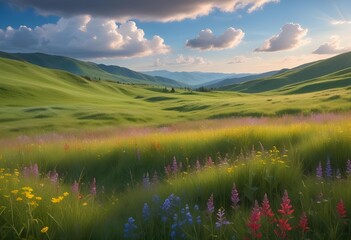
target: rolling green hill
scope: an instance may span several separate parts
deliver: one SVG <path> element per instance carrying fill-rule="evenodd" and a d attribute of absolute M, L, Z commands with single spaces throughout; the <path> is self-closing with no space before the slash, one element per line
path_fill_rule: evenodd
<path fill-rule="evenodd" d="M 153 85 L 160 85 L 172 87 L 181 87 L 186 85 L 178 82 L 174 80 L 160 77 L 154 77 L 133 71 L 129 69 L 121 67 L 115 66 L 108 66 L 101 64 L 97 64 L 90 62 L 86 62 L 67 57 L 61 56 L 50 55 L 41 53 L 10 53 L 0 52 L 0 57 L 12 59 L 25 61 L 39 66 L 53 69 L 57 69 L 64 70 L 71 73 L 78 75 L 83 76 L 96 80 L 105 80 L 116 81 L 124 83 L 129 83 Z"/>
<path fill-rule="evenodd" d="M 250 93 L 257 93 L 269 91 L 277 91 L 281 93 L 302 93 L 318 91 L 333 88 L 345 87 L 350 85 L 351 61 L 351 51 L 325 60 L 303 65 L 299 67 L 265 78 L 258 79 L 239 84 L 223 87 L 222 90 L 229 90 Z"/>
<path fill-rule="evenodd" d="M 72 131 L 124 125 L 155 125 L 198 120 L 231 117 L 249 117 L 274 116 L 288 114 L 306 114 L 324 112 L 347 111 L 351 109 L 351 87 L 343 87 L 298 94 L 286 95 L 276 92 L 267 92 L 263 94 L 251 94 L 228 91 L 196 92 L 181 90 L 177 89 L 175 93 L 164 92 L 162 87 L 156 87 L 137 85 L 128 85 L 107 81 L 91 81 L 68 72 L 40 67 L 26 62 L 8 59 L 0 58 L 0 136 L 59 131 Z M 335 73 L 336 76 L 350 76 L 347 70 Z M 312 84 L 321 84 L 316 81 Z M 308 86 L 299 85 L 307 88 Z"/>

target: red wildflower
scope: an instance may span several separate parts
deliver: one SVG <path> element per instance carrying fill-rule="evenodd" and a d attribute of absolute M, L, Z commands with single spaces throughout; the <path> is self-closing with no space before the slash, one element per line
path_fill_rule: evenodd
<path fill-rule="evenodd" d="M 281 239 L 286 239 L 287 237 L 287 232 L 292 230 L 292 228 L 290 224 L 288 222 L 289 219 L 280 219 L 276 221 L 278 222 L 277 224 L 278 230 L 274 230 L 275 234 Z"/>
<path fill-rule="evenodd" d="M 303 233 L 304 232 L 308 231 L 309 227 L 308 226 L 308 220 L 307 216 L 305 212 L 303 212 L 300 218 L 300 219 L 298 227 L 302 229 Z"/>
<path fill-rule="evenodd" d="M 252 238 L 255 239 L 259 239 L 262 237 L 262 233 L 258 231 L 260 231 L 261 223 L 260 225 L 261 212 L 257 201 L 255 201 L 255 205 L 251 213 L 248 224 L 247 224 L 251 231 Z"/>
<path fill-rule="evenodd" d="M 274 215 L 271 209 L 269 201 L 266 192 L 265 194 L 262 202 L 261 213 L 262 215 L 268 217 L 268 218 L 272 218 Z"/>
<path fill-rule="evenodd" d="M 284 195 L 282 199 L 282 203 L 280 205 L 281 207 L 282 208 L 277 211 L 283 215 L 283 216 L 287 216 L 291 215 L 294 211 L 292 208 L 292 205 L 290 203 L 291 199 L 290 201 L 287 190 L 285 190 L 284 193 Z"/>
<path fill-rule="evenodd" d="M 339 203 L 338 203 L 336 208 L 340 218 L 346 218 L 347 216 L 347 212 L 344 204 L 342 199 L 340 199 Z"/>

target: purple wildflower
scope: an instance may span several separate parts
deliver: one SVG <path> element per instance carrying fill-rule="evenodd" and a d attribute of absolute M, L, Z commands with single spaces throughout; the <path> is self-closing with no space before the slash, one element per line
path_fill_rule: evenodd
<path fill-rule="evenodd" d="M 225 209 L 223 208 L 219 208 L 217 215 L 217 220 L 215 224 L 216 226 L 216 228 L 220 228 L 224 225 L 232 224 L 230 222 L 226 220 L 225 213 Z"/>
<path fill-rule="evenodd" d="M 346 167 L 346 172 L 348 176 L 351 176 L 351 161 L 350 158 L 347 162 Z"/>
<path fill-rule="evenodd" d="M 57 172 L 56 171 L 55 169 L 53 172 L 49 171 L 48 176 L 51 182 L 52 183 L 56 185 L 57 183 L 58 185 L 59 180 L 59 176 Z"/>
<path fill-rule="evenodd" d="M 75 194 L 79 195 L 79 183 L 75 180 L 71 188 L 72 192 Z"/>
<path fill-rule="evenodd" d="M 32 177 L 37 177 L 35 178 L 39 177 L 39 171 L 37 163 L 33 164 L 35 165 L 30 164 L 29 167 L 24 167 L 22 171 L 22 173 L 25 178 Z"/>
<path fill-rule="evenodd" d="M 94 196 L 95 196 L 97 192 L 96 189 L 97 191 L 96 185 L 96 181 L 95 177 L 94 177 L 92 182 L 90 186 L 90 194 Z"/>
<path fill-rule="evenodd" d="M 213 195 L 212 193 L 209 199 L 208 198 L 207 207 L 208 213 L 211 214 L 214 212 L 214 202 Z"/>
<path fill-rule="evenodd" d="M 322 178 L 323 174 L 322 165 L 321 166 L 321 162 L 320 160 L 318 167 L 316 169 L 316 175 L 318 178 Z"/>
<path fill-rule="evenodd" d="M 145 175 L 144 173 L 143 180 L 143 187 L 145 188 L 149 188 L 151 184 L 150 183 L 149 175 L 148 171 Z"/>
<path fill-rule="evenodd" d="M 329 156 L 327 159 L 326 166 L 326 177 L 328 178 L 332 178 L 332 170 Z"/>
<path fill-rule="evenodd" d="M 39 171 L 37 163 L 35 163 L 32 167 L 31 165 L 31 170 L 32 176 L 37 177 L 39 177 Z"/>
<path fill-rule="evenodd" d="M 231 195 L 231 199 L 232 205 L 231 205 L 233 209 L 238 209 L 239 207 L 238 203 L 239 203 L 240 200 L 238 191 L 237 191 L 235 183 L 234 183 L 232 188 Z"/>

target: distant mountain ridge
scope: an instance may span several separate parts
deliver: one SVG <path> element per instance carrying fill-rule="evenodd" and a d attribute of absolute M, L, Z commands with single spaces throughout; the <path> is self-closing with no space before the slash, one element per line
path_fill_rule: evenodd
<path fill-rule="evenodd" d="M 105 80 L 116 81 L 124 83 L 146 84 L 153 85 L 162 85 L 170 87 L 187 87 L 187 85 L 168 78 L 160 77 L 154 77 L 131 70 L 127 68 L 116 66 L 110 66 L 77 60 L 72 58 L 61 56 L 51 55 L 40 53 L 12 53 L 0 52 L 0 57 L 16 60 L 24 61 L 43 67 L 62 70 L 78 75 L 97 80 Z"/>
<path fill-rule="evenodd" d="M 179 72 L 175 72 L 164 70 L 158 70 L 154 71 L 146 71 L 142 73 L 152 76 L 158 76 L 167 78 L 172 79 L 185 84 L 194 85 L 196 86 L 204 84 L 208 82 L 217 81 L 219 81 L 223 79 L 232 78 L 238 78 L 247 76 L 252 74 L 246 73 L 242 73 L 238 74 L 234 73 L 226 73 L 204 72 L 184 72 L 186 71 Z"/>
<path fill-rule="evenodd" d="M 221 88 L 221 90 L 228 90 L 249 93 L 256 93 L 272 91 L 276 91 L 288 93 L 301 93 L 317 91 L 341 87 L 346 87 L 351 85 L 351 52 L 347 52 L 328 59 L 301 65 L 295 68 L 288 70 L 280 71 L 276 74 L 271 76 L 258 79 L 237 84 L 229 85 Z"/>

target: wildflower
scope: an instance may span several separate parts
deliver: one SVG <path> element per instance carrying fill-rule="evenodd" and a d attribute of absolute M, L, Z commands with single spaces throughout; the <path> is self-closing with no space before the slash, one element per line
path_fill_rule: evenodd
<path fill-rule="evenodd" d="M 266 193 L 265 192 L 264 197 L 262 202 L 261 213 L 262 215 L 268 217 L 268 218 L 272 218 L 274 215 L 271 209 L 269 201 Z"/>
<path fill-rule="evenodd" d="M 92 182 L 90 186 L 90 194 L 94 196 L 96 195 L 96 181 L 95 177 L 94 177 Z"/>
<path fill-rule="evenodd" d="M 347 212 L 344 204 L 342 199 L 340 199 L 340 201 L 338 203 L 336 209 L 337 207 L 337 211 L 340 218 L 346 218 L 347 216 Z"/>
<path fill-rule="evenodd" d="M 59 198 L 53 198 L 52 197 L 51 202 L 55 204 L 61 202 L 61 199 Z"/>
<path fill-rule="evenodd" d="M 209 199 L 208 198 L 207 207 L 208 213 L 211 214 L 214 212 L 214 202 L 213 195 L 212 193 Z"/>
<path fill-rule="evenodd" d="M 89 203 L 86 202 L 82 203 L 82 206 L 87 206 L 88 204 Z"/>
<path fill-rule="evenodd" d="M 223 208 L 219 208 L 217 215 L 217 220 L 215 224 L 216 226 L 216 228 L 220 228 L 224 225 L 232 224 L 230 222 L 226 220 L 225 215 L 225 209 Z"/>
<path fill-rule="evenodd" d="M 71 187 L 72 192 L 77 195 L 79 195 L 79 183 L 75 180 L 72 186 Z"/>
<path fill-rule="evenodd" d="M 283 218 L 276 221 L 278 222 L 277 224 L 278 230 L 274 230 L 275 234 L 281 239 L 286 239 L 287 237 L 287 232 L 292 230 L 292 228 L 290 224 L 288 222 L 289 219 L 285 219 Z"/>
<path fill-rule="evenodd" d="M 305 212 L 303 212 L 300 218 L 299 224 L 298 227 L 301 228 L 303 233 L 307 231 L 308 231 L 309 227 L 308 226 L 308 220 L 307 216 Z"/>
<path fill-rule="evenodd" d="M 145 175 L 144 173 L 143 180 L 143 187 L 145 188 L 149 188 L 151 184 L 150 183 L 149 175 L 148 171 Z"/>
<path fill-rule="evenodd" d="M 231 205 L 233 209 L 238 209 L 239 207 L 238 203 L 239 203 L 240 200 L 238 191 L 237 191 L 235 183 L 234 183 L 232 188 L 231 195 L 231 199 L 232 205 Z"/>
<path fill-rule="evenodd" d="M 16 200 L 17 201 L 21 201 L 24 200 L 20 197 L 17 197 Z"/>
<path fill-rule="evenodd" d="M 65 197 L 66 197 L 70 194 L 68 192 L 64 192 L 63 195 Z"/>
<path fill-rule="evenodd" d="M 59 176 L 57 172 L 56 171 L 55 169 L 53 172 L 49 172 L 48 174 L 49 180 L 50 178 L 51 183 L 56 184 L 54 185 L 58 184 L 59 178 Z"/>
<path fill-rule="evenodd" d="M 34 198 L 37 200 L 40 201 L 42 200 L 42 197 L 38 196 Z"/>
<path fill-rule="evenodd" d="M 144 203 L 144 206 L 142 210 L 142 215 L 144 220 L 146 221 L 150 219 L 150 214 L 151 216 L 150 209 L 150 208 L 147 203 Z"/>
<path fill-rule="evenodd" d="M 172 170 L 173 174 L 176 174 L 178 172 L 178 168 L 177 161 L 175 157 L 176 156 L 173 157 Z"/>
<path fill-rule="evenodd" d="M 292 205 L 290 203 L 291 199 L 290 201 L 287 190 L 285 190 L 284 193 L 282 200 L 282 203 L 280 205 L 281 207 L 282 208 L 277 211 L 283 215 L 283 216 L 287 216 L 291 215 L 294 211 L 292 208 Z"/>
<path fill-rule="evenodd" d="M 192 225 L 193 223 L 193 218 L 191 212 L 190 214 L 190 210 L 188 204 L 186 204 L 185 209 L 185 214 L 187 222 Z"/>
<path fill-rule="evenodd" d="M 196 169 L 196 171 L 200 171 L 201 169 L 201 165 L 198 159 L 197 159 L 195 167 Z"/>
<path fill-rule="evenodd" d="M 171 174 L 172 170 L 170 166 L 168 165 L 164 167 L 165 171 L 165 174 L 167 177 Z"/>
<path fill-rule="evenodd" d="M 251 213 L 248 224 L 247 224 L 251 231 L 252 239 L 258 239 L 262 237 L 262 233 L 260 232 L 259 232 L 261 227 L 260 220 L 261 216 L 261 212 L 257 201 L 255 201 L 255 204 L 251 212 Z"/>
<path fill-rule="evenodd" d="M 346 167 L 346 172 L 348 176 L 351 176 L 351 161 L 350 158 L 347 162 Z"/>
<path fill-rule="evenodd" d="M 17 190 L 12 190 L 11 193 L 16 194 L 17 194 L 19 190 L 15 189 Z"/>
<path fill-rule="evenodd" d="M 135 232 L 137 229 L 137 224 L 136 226 L 134 218 L 130 217 L 128 220 L 128 221 L 124 226 L 124 231 L 123 229 L 124 234 L 124 238 L 129 239 L 135 239 L 137 238 L 137 234 Z"/>
<path fill-rule="evenodd" d="M 34 197 L 34 196 L 35 195 L 30 192 L 26 191 L 25 194 L 26 198 L 31 199 Z"/>
<path fill-rule="evenodd" d="M 209 156 L 207 161 L 206 164 L 209 168 L 210 167 L 214 165 L 214 163 L 211 157 L 212 156 Z"/>
<path fill-rule="evenodd" d="M 329 156 L 327 159 L 326 166 L 326 177 L 328 178 L 332 178 L 332 170 Z"/>
<path fill-rule="evenodd" d="M 49 229 L 49 228 L 47 225 L 45 228 L 44 226 L 41 230 L 41 233 L 47 233 Z"/>
<path fill-rule="evenodd" d="M 317 168 L 316 169 L 316 175 L 318 178 L 322 178 L 323 174 L 323 172 L 321 162 L 319 162 L 319 164 Z"/>

